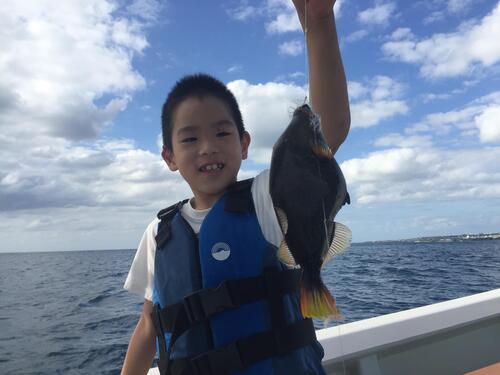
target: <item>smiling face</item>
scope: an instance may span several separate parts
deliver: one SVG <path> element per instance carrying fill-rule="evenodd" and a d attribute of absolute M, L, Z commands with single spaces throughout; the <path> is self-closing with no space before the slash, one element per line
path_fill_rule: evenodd
<path fill-rule="evenodd" d="M 202 98 L 190 97 L 181 102 L 175 110 L 173 118 L 172 137 L 172 151 L 164 147 L 162 155 L 167 164 L 172 171 L 179 171 L 190 187 L 194 195 L 194 206 L 197 210 L 211 207 L 231 183 L 235 182 L 242 160 L 247 158 L 247 154 L 250 138 L 248 133 L 244 132 L 241 139 L 234 121 L 227 107 L 223 101 L 212 96 Z"/>

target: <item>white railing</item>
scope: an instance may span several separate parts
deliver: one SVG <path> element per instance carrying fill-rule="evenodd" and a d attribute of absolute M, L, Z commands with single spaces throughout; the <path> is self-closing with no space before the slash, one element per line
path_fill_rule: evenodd
<path fill-rule="evenodd" d="M 394 343 L 405 341 L 465 324 L 471 323 L 500 314 L 500 288 L 490 291 L 452 300 L 394 313 L 323 329 L 316 331 L 318 339 L 321 343 L 325 351 L 324 361 L 346 357 L 351 357 L 358 354 Z"/>

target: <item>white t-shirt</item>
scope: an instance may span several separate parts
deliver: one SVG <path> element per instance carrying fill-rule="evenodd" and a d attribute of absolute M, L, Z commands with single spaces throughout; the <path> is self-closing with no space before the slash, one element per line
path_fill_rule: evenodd
<path fill-rule="evenodd" d="M 125 282 L 124 288 L 129 291 L 141 295 L 146 299 L 152 301 L 154 273 L 154 264 L 156 248 L 156 243 L 155 238 L 159 221 L 156 217 L 147 227 L 140 242 L 128 275 Z M 275 214 L 269 190 L 269 170 L 265 170 L 254 178 L 251 190 L 257 217 L 265 239 L 272 244 L 279 246 L 283 237 L 282 232 Z M 189 202 L 182 206 L 181 214 L 191 226 L 196 233 L 198 233 L 203 220 L 210 209 L 198 210 L 194 209 Z"/>

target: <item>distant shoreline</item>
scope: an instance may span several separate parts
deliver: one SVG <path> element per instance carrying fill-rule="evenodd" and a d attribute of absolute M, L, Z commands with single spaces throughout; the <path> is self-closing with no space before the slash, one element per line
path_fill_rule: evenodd
<path fill-rule="evenodd" d="M 360 242 L 353 242 L 352 245 L 388 244 L 409 243 L 417 244 L 420 243 L 442 243 L 465 242 L 475 241 L 496 240 L 500 240 L 500 233 L 493 233 L 485 234 L 481 233 L 479 234 L 468 234 L 444 236 L 426 237 L 413 238 L 409 239 L 391 240 L 366 241 Z M 0 255 L 3 254 L 50 253 L 70 252 L 117 251 L 136 251 L 137 249 L 133 248 L 128 249 L 95 249 L 65 250 L 26 251 L 0 251 Z"/>
<path fill-rule="evenodd" d="M 408 243 L 442 243 L 465 242 L 473 241 L 496 240 L 500 240 L 500 233 L 489 233 L 487 234 L 482 233 L 478 234 L 466 234 L 445 236 L 423 237 L 407 239 L 395 240 L 366 241 L 362 242 L 352 243 L 355 244 L 385 244 Z"/>

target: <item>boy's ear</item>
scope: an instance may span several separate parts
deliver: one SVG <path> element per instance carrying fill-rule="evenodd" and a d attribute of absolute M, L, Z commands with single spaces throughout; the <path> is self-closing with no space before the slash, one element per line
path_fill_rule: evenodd
<path fill-rule="evenodd" d="M 241 138 L 242 156 L 242 160 L 243 160 L 247 159 L 248 153 L 248 149 L 251 142 L 251 139 L 250 134 L 246 131 L 244 131 Z"/>
<path fill-rule="evenodd" d="M 162 157 L 163 159 L 166 163 L 171 171 L 177 171 L 178 169 L 177 165 L 176 165 L 174 156 L 172 151 L 168 150 L 169 149 L 164 146 L 163 145 L 162 153 Z"/>

